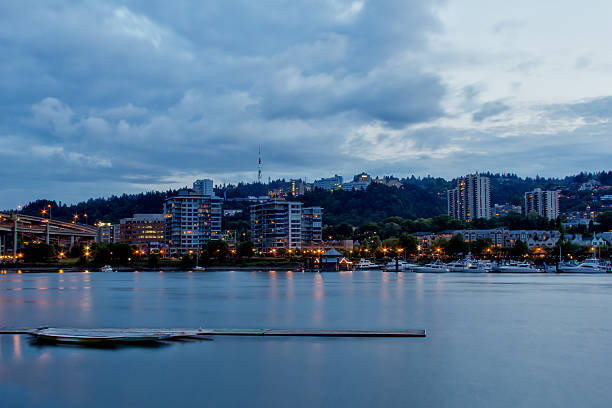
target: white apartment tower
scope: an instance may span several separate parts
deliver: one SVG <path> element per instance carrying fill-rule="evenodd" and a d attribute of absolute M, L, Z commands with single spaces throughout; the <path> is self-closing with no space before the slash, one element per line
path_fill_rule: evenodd
<path fill-rule="evenodd" d="M 457 183 L 457 187 L 447 192 L 448 204 L 448 215 L 458 220 L 470 221 L 479 218 L 491 219 L 490 192 L 490 179 L 477 173 L 472 175 L 467 175 L 458 179 Z"/>
<path fill-rule="evenodd" d="M 528 192 L 525 193 L 525 213 L 526 215 L 533 211 L 539 215 L 548 219 L 553 220 L 559 217 L 559 195 L 557 191 L 545 191 L 537 187 L 534 191 Z"/>

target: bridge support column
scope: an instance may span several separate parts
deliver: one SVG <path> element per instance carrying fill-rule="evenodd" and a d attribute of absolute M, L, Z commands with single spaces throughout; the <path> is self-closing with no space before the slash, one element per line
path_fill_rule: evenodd
<path fill-rule="evenodd" d="M 14 216 L 14 227 L 13 246 L 13 258 L 15 262 L 17 259 L 17 233 L 18 217 L 16 213 Z"/>

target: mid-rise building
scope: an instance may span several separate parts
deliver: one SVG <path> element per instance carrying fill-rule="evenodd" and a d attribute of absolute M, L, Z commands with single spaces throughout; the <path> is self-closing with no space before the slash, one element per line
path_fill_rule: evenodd
<path fill-rule="evenodd" d="M 321 242 L 322 238 L 322 208 L 317 206 L 318 207 L 302 207 L 302 233 L 301 235 L 302 245 L 309 244 L 313 244 L 315 245 Z"/>
<path fill-rule="evenodd" d="M 178 191 L 178 195 L 167 199 L 164 204 L 165 228 L 165 241 L 171 254 L 180 255 L 201 249 L 203 245 L 212 240 L 217 240 L 221 239 L 222 207 L 222 199 L 213 195 L 205 195 L 199 194 L 193 190 L 186 189 Z"/>
<path fill-rule="evenodd" d="M 315 244 L 321 242 L 322 232 L 322 207 L 303 207 L 303 203 L 294 201 L 288 201 L 280 199 L 275 199 L 260 203 L 251 206 L 251 238 L 259 252 L 273 252 L 279 249 L 293 250 L 301 248 L 303 243 Z"/>
<path fill-rule="evenodd" d="M 324 178 L 315 181 L 313 187 L 325 190 L 332 191 L 338 190 L 342 188 L 343 181 L 343 177 L 338 175 L 333 176 L 335 177 Z"/>
<path fill-rule="evenodd" d="M 521 206 L 506 204 L 495 204 L 492 211 L 492 217 L 501 217 L 506 216 L 512 213 L 515 213 L 522 214 L 522 210 Z"/>
<path fill-rule="evenodd" d="M 196 180 L 193 184 L 193 189 L 196 193 L 201 195 L 204 196 L 210 197 L 214 195 L 213 184 L 213 180 L 209 179 L 204 179 L 200 180 Z"/>
<path fill-rule="evenodd" d="M 133 218 L 124 218 L 120 220 L 120 241 L 129 243 L 137 246 L 141 249 L 157 248 L 164 242 L 165 226 L 165 219 L 164 214 L 134 214 Z"/>
<path fill-rule="evenodd" d="M 551 220 L 553 220 L 559 217 L 559 193 L 556 191 L 545 191 L 537 187 L 534 191 L 528 192 L 525 193 L 525 214 L 529 214 L 530 212 L 534 212 L 541 216 Z"/>
<path fill-rule="evenodd" d="M 482 176 L 477 173 L 472 175 L 467 175 L 458 179 L 457 183 L 457 187 L 447 192 L 448 204 L 448 215 L 458 220 L 470 221 L 479 218 L 491 219 L 490 194 L 490 181 L 488 177 Z"/>
<path fill-rule="evenodd" d="M 120 224 L 104 223 L 101 222 L 96 225 L 97 227 L 97 231 L 96 242 L 101 242 L 114 243 L 120 241 Z"/>

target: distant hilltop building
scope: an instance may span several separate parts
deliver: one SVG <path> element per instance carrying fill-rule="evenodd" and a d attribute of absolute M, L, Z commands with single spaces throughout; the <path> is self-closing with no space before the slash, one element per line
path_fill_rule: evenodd
<path fill-rule="evenodd" d="M 448 215 L 458 220 L 471 221 L 478 218 L 491 218 L 490 195 L 490 179 L 477 173 L 472 175 L 467 175 L 457 180 L 457 187 L 447 192 L 448 204 Z"/>
<path fill-rule="evenodd" d="M 501 217 L 506 216 L 512 213 L 515 213 L 522 214 L 522 208 L 521 206 L 506 204 L 496 204 L 493 206 L 492 213 L 492 217 Z"/>
<path fill-rule="evenodd" d="M 525 193 L 525 213 L 526 215 L 533 211 L 534 212 L 543 217 L 553 220 L 559 217 L 559 193 L 556 191 L 545 191 L 537 187 L 534 191 L 528 192 Z"/>
<path fill-rule="evenodd" d="M 329 191 L 333 191 L 338 190 L 342 188 L 343 181 L 343 177 L 338 175 L 333 176 L 335 177 L 323 178 L 314 182 L 314 188 L 317 189 L 317 188 Z"/>
<path fill-rule="evenodd" d="M 210 197 L 214 195 L 213 184 L 213 180 L 209 179 L 203 179 L 201 180 L 196 180 L 193 184 L 193 189 L 196 193 L 201 195 Z"/>
<path fill-rule="evenodd" d="M 344 190 L 348 191 L 357 190 L 366 190 L 369 185 L 372 181 L 371 175 L 363 172 L 354 176 L 352 181 L 344 183 L 344 180 L 342 176 L 336 175 L 334 177 L 324 178 L 314 181 L 313 187 L 329 191 Z"/>
<path fill-rule="evenodd" d="M 341 187 L 342 190 L 346 190 L 350 191 L 355 190 L 366 190 L 369 185 L 372 181 L 371 176 L 366 173 L 361 173 L 354 176 L 352 182 L 344 183 Z"/>

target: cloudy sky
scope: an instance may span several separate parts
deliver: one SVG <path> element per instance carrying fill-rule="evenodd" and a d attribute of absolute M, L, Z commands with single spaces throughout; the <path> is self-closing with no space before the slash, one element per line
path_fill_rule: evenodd
<path fill-rule="evenodd" d="M 528 0 L 324 0 L 122 1 L 6 0 L 0 6 L 0 208 L 8 208 L 42 197 L 69 202 L 117 193 L 185 186 L 196 178 L 209 177 L 221 182 L 256 179 L 258 145 L 262 146 L 264 177 L 304 177 L 310 180 L 336 173 L 349 176 L 363 169 L 373 174 L 456 176 L 474 171 L 516 172 L 521 175 L 564 175 L 584 170 L 609 170 L 612 147 L 612 54 L 610 50 L 612 3 L 608 1 Z"/>

